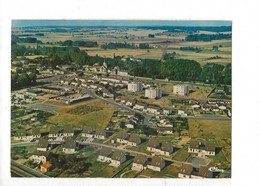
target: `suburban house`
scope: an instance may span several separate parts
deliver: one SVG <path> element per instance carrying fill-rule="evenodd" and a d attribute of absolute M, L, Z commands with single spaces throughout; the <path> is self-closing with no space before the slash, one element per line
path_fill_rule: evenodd
<path fill-rule="evenodd" d="M 109 165 L 116 167 L 120 166 L 122 163 L 126 161 L 126 157 L 124 152 L 120 151 L 115 151 L 112 155 L 111 159 L 111 163 Z"/>
<path fill-rule="evenodd" d="M 65 139 L 65 144 L 63 146 L 63 152 L 68 153 L 75 153 L 79 148 L 79 144 L 75 141 L 72 139 L 67 139 L 66 141 Z"/>
<path fill-rule="evenodd" d="M 33 155 L 29 157 L 29 160 L 31 160 L 35 163 L 44 163 L 48 160 L 50 156 L 50 152 L 36 151 L 31 154 Z"/>
<path fill-rule="evenodd" d="M 107 137 L 107 133 L 106 133 L 105 129 L 101 128 L 97 128 L 99 129 L 96 129 L 94 136 L 96 138 L 101 139 L 105 139 Z"/>
<path fill-rule="evenodd" d="M 213 178 L 220 173 L 220 170 L 214 171 L 216 170 L 212 170 L 207 166 L 200 166 L 199 168 L 193 167 L 191 163 L 183 163 L 180 168 L 179 170 L 178 177 L 181 178 Z"/>
<path fill-rule="evenodd" d="M 143 171 L 141 170 L 146 169 L 145 165 L 148 159 L 147 158 L 145 155 L 137 154 L 134 159 L 133 165 L 132 166 L 132 170 L 139 171 Z"/>
<path fill-rule="evenodd" d="M 188 109 L 179 109 L 178 111 L 178 115 L 183 116 L 188 116 L 189 114 L 187 110 Z"/>
<path fill-rule="evenodd" d="M 58 137 L 59 135 L 59 129 L 56 127 L 51 127 L 50 130 L 49 135 L 47 136 L 52 137 Z"/>
<path fill-rule="evenodd" d="M 63 136 L 69 137 L 73 137 L 74 135 L 74 130 L 72 126 L 65 126 L 63 132 Z"/>
<path fill-rule="evenodd" d="M 141 103 L 136 103 L 133 108 L 134 109 L 138 110 L 142 110 L 147 106 L 145 104 Z"/>
<path fill-rule="evenodd" d="M 152 159 L 151 163 L 149 164 L 148 164 L 147 168 L 155 171 L 160 171 L 165 167 L 165 163 L 164 159 L 160 157 L 154 156 Z"/>
<path fill-rule="evenodd" d="M 166 142 L 162 142 L 161 148 L 161 152 L 159 152 L 163 155 L 167 155 L 168 157 L 172 152 L 173 154 L 173 148 L 172 144 Z"/>
<path fill-rule="evenodd" d="M 121 103 L 126 103 L 128 99 L 124 97 L 121 98 Z"/>
<path fill-rule="evenodd" d="M 160 111 L 160 108 L 155 106 L 149 106 L 151 105 L 147 106 L 146 111 L 146 112 L 156 114 L 160 114 L 159 109 Z"/>
<path fill-rule="evenodd" d="M 126 102 L 126 106 L 134 106 L 134 105 L 136 102 L 136 100 L 127 100 Z"/>
<path fill-rule="evenodd" d="M 141 139 L 139 135 L 135 134 L 131 134 L 128 140 L 127 144 L 132 146 L 136 146 L 140 144 L 141 143 Z"/>
<path fill-rule="evenodd" d="M 169 127 L 160 127 L 156 128 L 157 133 L 162 134 L 173 134 L 173 126 Z"/>
<path fill-rule="evenodd" d="M 97 161 L 106 162 L 111 162 L 111 158 L 112 150 L 111 149 L 106 147 L 102 147 L 102 148 L 98 157 Z"/>
<path fill-rule="evenodd" d="M 159 152 L 160 150 L 160 145 L 157 139 L 153 138 L 148 141 L 147 149 L 148 151 Z"/>
<path fill-rule="evenodd" d="M 93 137 L 94 135 L 94 130 L 91 128 L 93 127 L 85 126 L 84 125 L 82 133 L 82 137 Z"/>
<path fill-rule="evenodd" d="M 117 142 L 120 143 L 127 143 L 129 138 L 129 134 L 128 134 L 124 131 L 120 131 L 118 134 L 117 138 Z"/>
<path fill-rule="evenodd" d="M 124 125 L 128 128 L 134 128 L 134 124 L 129 121 Z"/>
<path fill-rule="evenodd" d="M 164 115 L 168 115 L 172 114 L 172 109 L 163 109 L 163 113 Z"/>
<path fill-rule="evenodd" d="M 53 164 L 48 163 L 50 162 L 49 161 L 45 162 L 45 163 L 41 165 L 41 172 L 45 173 L 46 172 L 50 170 L 52 165 Z"/>
<path fill-rule="evenodd" d="M 206 155 L 210 155 L 215 156 L 215 154 L 216 144 L 212 142 L 203 142 L 195 140 L 191 140 L 190 143 L 188 150 L 189 153 L 198 153 L 198 156 L 202 156 L 202 157 Z"/>
<path fill-rule="evenodd" d="M 38 143 L 37 146 L 37 150 L 40 151 L 46 151 L 50 149 L 48 146 L 49 146 L 48 140 L 41 138 L 40 138 Z"/>
<path fill-rule="evenodd" d="M 26 140 L 30 138 L 30 136 L 27 136 L 27 133 L 25 129 L 21 129 L 16 132 L 16 136 L 13 138 L 16 140 Z"/>
<path fill-rule="evenodd" d="M 33 128 L 32 131 L 32 137 L 35 138 L 40 138 L 41 136 L 40 129 L 38 128 Z"/>

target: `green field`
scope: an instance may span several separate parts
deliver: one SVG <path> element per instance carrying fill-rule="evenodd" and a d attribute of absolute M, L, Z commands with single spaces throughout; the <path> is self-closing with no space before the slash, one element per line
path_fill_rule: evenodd
<path fill-rule="evenodd" d="M 103 109 L 95 112 L 90 112 L 86 114 L 81 115 L 69 113 L 72 110 L 76 108 L 76 106 L 68 107 L 56 110 L 57 114 L 58 115 L 49 118 L 50 123 L 57 123 L 65 125 L 72 125 L 77 127 L 90 126 L 94 128 L 102 127 L 106 127 L 115 109 L 114 108 L 107 105 L 102 101 L 98 100 L 90 100 L 86 102 L 84 102 L 86 106 L 95 107 L 97 106 Z"/>

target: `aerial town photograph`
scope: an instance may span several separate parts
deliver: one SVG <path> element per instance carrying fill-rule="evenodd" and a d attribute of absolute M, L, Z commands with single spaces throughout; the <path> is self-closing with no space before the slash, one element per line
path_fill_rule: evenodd
<path fill-rule="evenodd" d="M 84 20 L 52 20 L 47 21 L 39 20 L 13 20 L 11 31 L 11 143 L 10 165 L 11 177 L 91 178 L 219 178 L 231 178 L 231 144 L 232 90 L 231 80 L 232 58 L 232 21 L 207 21 L 209 26 L 201 26 L 204 21 L 180 21 L 179 26 L 171 26 L 157 23 L 148 25 L 154 21 Z"/>

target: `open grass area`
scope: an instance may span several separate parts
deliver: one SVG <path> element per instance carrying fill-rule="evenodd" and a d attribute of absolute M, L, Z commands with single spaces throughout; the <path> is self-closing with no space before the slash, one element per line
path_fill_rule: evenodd
<path fill-rule="evenodd" d="M 222 138 L 231 138 L 231 121 L 229 120 L 188 120 L 190 137 L 193 138 L 217 138 L 215 137 Z"/>
<path fill-rule="evenodd" d="M 57 114 L 57 115 L 50 118 L 49 117 L 49 121 L 52 123 L 57 123 L 67 125 L 72 125 L 78 127 L 82 127 L 86 125 L 94 128 L 101 127 L 105 128 L 115 109 L 114 108 L 109 106 L 102 101 L 94 99 L 83 103 L 86 105 L 92 107 L 98 106 L 103 109 L 95 112 L 91 112 L 83 115 L 77 115 L 70 113 L 68 113 L 68 111 L 77 107 L 76 105 L 63 108 L 56 110 Z"/>
<path fill-rule="evenodd" d="M 182 148 L 173 153 L 172 158 L 173 159 L 179 161 L 183 161 L 183 162 L 187 160 L 189 158 L 190 154 L 189 155 L 188 150 L 187 146 L 186 146 Z"/>

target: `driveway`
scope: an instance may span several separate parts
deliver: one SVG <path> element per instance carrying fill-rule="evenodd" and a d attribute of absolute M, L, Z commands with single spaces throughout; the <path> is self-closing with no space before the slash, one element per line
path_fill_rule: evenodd
<path fill-rule="evenodd" d="M 199 168 L 200 165 L 207 165 L 209 164 L 211 160 L 207 158 L 196 157 L 194 156 L 190 156 L 187 160 L 186 162 L 192 163 L 193 166 Z"/>

